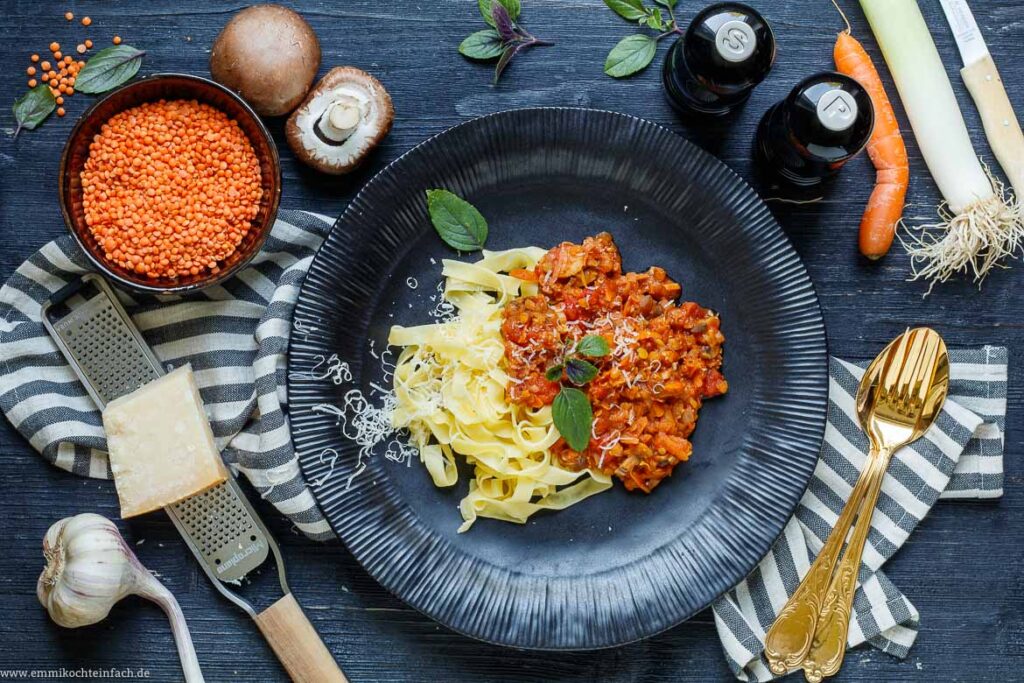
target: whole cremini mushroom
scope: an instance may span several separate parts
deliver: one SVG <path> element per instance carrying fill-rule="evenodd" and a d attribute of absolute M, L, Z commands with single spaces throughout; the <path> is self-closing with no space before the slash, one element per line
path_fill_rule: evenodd
<path fill-rule="evenodd" d="M 389 132 L 394 114 L 391 98 L 381 83 L 371 75 L 355 67 L 336 67 L 326 74 L 289 118 L 286 127 L 286 134 L 289 145 L 302 162 L 325 173 L 342 174 L 355 169 Z"/>
<path fill-rule="evenodd" d="M 218 35 L 211 50 L 209 67 L 214 80 L 237 92 L 260 114 L 266 116 L 279 116 L 289 113 L 302 101 L 309 89 L 319 67 L 321 55 L 319 41 L 309 24 L 296 12 L 276 4 L 263 4 L 249 7 L 235 15 Z"/>

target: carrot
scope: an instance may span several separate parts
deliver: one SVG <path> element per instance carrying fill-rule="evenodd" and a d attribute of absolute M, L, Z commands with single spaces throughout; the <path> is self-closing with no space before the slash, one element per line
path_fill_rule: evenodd
<path fill-rule="evenodd" d="M 862 254 L 871 259 L 881 258 L 889 249 L 893 241 L 897 224 L 903 213 L 909 181 L 909 164 L 906 150 L 895 114 L 877 71 L 863 47 L 851 34 L 847 23 L 847 29 L 839 34 L 834 49 L 834 59 L 838 71 L 855 79 L 867 90 L 875 109 L 875 126 L 867 146 L 868 153 L 876 169 L 876 184 L 864 213 L 860 228 L 859 246 Z"/>
<path fill-rule="evenodd" d="M 535 272 L 536 271 L 524 269 L 513 269 L 508 273 L 512 277 L 523 281 L 536 282 L 538 278 Z"/>

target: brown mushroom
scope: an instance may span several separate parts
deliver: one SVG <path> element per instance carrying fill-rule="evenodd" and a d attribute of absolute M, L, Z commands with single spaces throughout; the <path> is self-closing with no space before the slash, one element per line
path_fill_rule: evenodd
<path fill-rule="evenodd" d="M 249 7 L 236 14 L 221 31 L 212 45 L 209 66 L 213 79 L 238 93 L 260 114 L 266 116 L 279 116 L 289 113 L 300 103 L 309 90 L 320 64 L 320 46 L 316 35 L 306 21 L 294 11 L 276 4 L 263 4 Z"/>
<path fill-rule="evenodd" d="M 302 162 L 325 173 L 343 174 L 355 169 L 389 132 L 394 115 L 391 98 L 381 83 L 371 75 L 355 67 L 336 67 L 326 74 L 289 118 L 286 127 L 287 143 Z"/>

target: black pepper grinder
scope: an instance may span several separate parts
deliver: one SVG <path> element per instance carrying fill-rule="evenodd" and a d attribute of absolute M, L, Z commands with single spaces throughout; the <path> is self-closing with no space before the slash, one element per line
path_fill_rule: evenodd
<path fill-rule="evenodd" d="M 696 15 L 683 36 L 674 43 L 667 56 L 663 69 L 663 84 L 670 102 L 683 113 L 711 116 L 723 116 L 735 110 L 749 98 L 754 87 L 767 76 L 775 60 L 776 46 L 774 35 L 768 23 L 756 10 L 739 2 L 725 2 L 709 6 Z"/>
<path fill-rule="evenodd" d="M 839 172 L 843 165 L 865 147 L 874 128 L 874 109 L 869 95 L 856 80 L 835 72 L 822 72 L 802 80 L 784 100 L 774 105 L 766 112 L 759 125 L 755 141 L 755 161 L 763 182 L 787 197 L 808 200 L 822 197 L 824 183 Z"/>

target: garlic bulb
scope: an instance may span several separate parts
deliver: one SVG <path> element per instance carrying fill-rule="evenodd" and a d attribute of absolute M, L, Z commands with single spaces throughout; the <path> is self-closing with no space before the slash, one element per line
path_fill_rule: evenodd
<path fill-rule="evenodd" d="M 179 605 L 173 596 L 138 560 L 111 521 L 97 514 L 86 513 L 58 521 L 49 528 L 43 540 L 43 554 L 47 563 L 37 583 L 37 596 L 55 623 L 63 627 L 74 628 L 97 623 L 106 617 L 115 603 L 131 593 L 158 603 L 169 617 L 187 683 L 202 683 L 203 679 L 189 631 Z"/>

